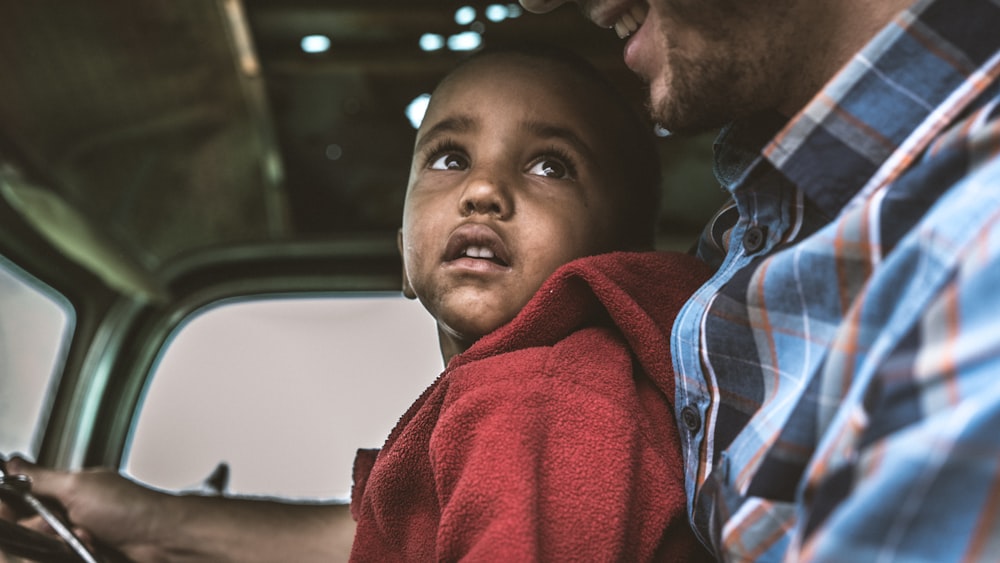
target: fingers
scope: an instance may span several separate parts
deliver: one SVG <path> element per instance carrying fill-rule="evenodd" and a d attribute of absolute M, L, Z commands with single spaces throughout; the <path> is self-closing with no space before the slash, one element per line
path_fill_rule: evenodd
<path fill-rule="evenodd" d="M 26 475 L 30 480 L 29 491 L 36 498 L 40 493 L 38 484 L 45 481 L 52 472 L 25 460 L 23 457 L 16 455 L 5 462 L 5 472 L 8 477 Z M 20 511 L 13 504 L 5 503 L 0 508 L 0 516 L 10 521 L 15 521 L 23 527 L 47 534 L 54 534 L 55 532 L 45 520 L 36 514 L 32 514 L 26 505 L 20 507 Z"/>
<path fill-rule="evenodd" d="M 84 544 L 90 546 L 99 543 L 121 550 L 127 545 L 131 549 L 154 549 L 149 539 L 151 516 L 162 512 L 158 508 L 167 497 L 165 493 L 155 492 L 123 477 L 116 471 L 106 468 L 94 468 L 76 471 L 67 471 L 42 467 L 21 458 L 14 458 L 7 464 L 10 473 L 21 473 L 32 478 L 32 491 L 62 522 L 66 522 Z M 46 531 L 46 523 L 33 517 L 26 525 L 40 531 Z M 47 499 L 55 499 L 61 506 L 50 504 Z"/>
<path fill-rule="evenodd" d="M 16 521 L 17 515 L 15 511 L 6 503 L 0 501 L 0 520 L 12 521 Z"/>
<path fill-rule="evenodd" d="M 30 475 L 31 472 L 40 467 L 28 461 L 19 455 L 16 454 L 6 461 L 6 472 L 11 475 L 18 474 L 26 474 Z"/>
<path fill-rule="evenodd" d="M 0 519 L 12 522 L 15 522 L 22 515 L 20 511 L 21 507 L 13 501 L 13 495 L 8 492 L 5 487 L 4 493 L 0 498 Z M 16 475 L 19 472 L 6 460 L 4 456 L 0 455 L 0 469 L 4 478 L 5 486 L 9 479 L 13 480 L 10 476 Z"/>
<path fill-rule="evenodd" d="M 0 516 L 15 522 L 20 526 L 46 535 L 60 537 L 72 546 L 74 550 L 94 550 L 94 537 L 86 530 L 71 524 L 65 510 L 53 493 L 61 489 L 71 491 L 73 486 L 69 483 L 70 472 L 47 469 L 32 463 L 19 456 L 7 461 L 5 469 L 6 475 L 26 476 L 31 479 L 30 492 L 25 499 L 36 513 L 31 515 L 16 512 L 13 506 L 0 506 Z"/>
<path fill-rule="evenodd" d="M 27 475 L 31 480 L 31 492 L 37 496 L 45 496 L 55 498 L 66 504 L 66 494 L 72 491 L 72 474 L 65 471 L 51 469 L 32 463 L 21 457 L 15 455 L 7 461 L 6 465 L 8 474 L 20 474 Z"/>
<path fill-rule="evenodd" d="M 39 516 L 35 515 L 21 519 L 16 523 L 26 528 L 48 535 L 55 535 L 55 531 Z"/>

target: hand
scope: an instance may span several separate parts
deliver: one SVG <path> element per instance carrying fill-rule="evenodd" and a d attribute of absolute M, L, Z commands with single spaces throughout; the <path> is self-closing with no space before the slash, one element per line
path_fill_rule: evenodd
<path fill-rule="evenodd" d="M 192 495 L 173 495 L 146 488 L 108 469 L 91 469 L 80 471 L 63 471 L 44 468 L 15 457 L 7 465 L 8 472 L 26 474 L 34 480 L 32 490 L 36 496 L 54 498 L 63 504 L 76 533 L 86 542 L 97 539 L 135 561 L 159 561 L 212 562 L 230 560 L 245 562 L 289 560 L 300 561 L 327 561 L 347 558 L 355 526 L 346 505 L 315 503 L 292 504 L 274 500 Z M 37 517 L 22 522 L 40 531 L 46 528 Z"/>
<path fill-rule="evenodd" d="M 91 543 L 94 537 L 121 551 L 134 560 L 149 560 L 159 549 L 157 530 L 167 516 L 165 501 L 166 495 L 141 486 L 108 469 L 95 469 L 73 472 L 43 468 L 16 457 L 7 462 L 8 473 L 28 475 L 32 480 L 32 491 L 36 496 L 56 499 L 63 505 L 76 533 L 87 543 Z M 46 524 L 36 516 L 22 522 L 24 526 L 51 533 Z M 8 510 L 3 516 L 9 519 L 10 514 Z"/>

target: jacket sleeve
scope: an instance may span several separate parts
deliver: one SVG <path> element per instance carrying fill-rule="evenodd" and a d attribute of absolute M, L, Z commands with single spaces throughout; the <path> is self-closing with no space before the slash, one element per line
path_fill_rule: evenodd
<path fill-rule="evenodd" d="M 474 371 L 455 374 L 430 443 L 431 463 L 442 513 L 436 547 L 440 560 L 685 560 L 704 554 L 688 528 L 684 505 L 682 461 L 669 402 L 644 376 L 632 377 L 632 357 L 617 336 L 599 328 L 578 331 L 552 348 L 532 348 L 478 362 Z"/>

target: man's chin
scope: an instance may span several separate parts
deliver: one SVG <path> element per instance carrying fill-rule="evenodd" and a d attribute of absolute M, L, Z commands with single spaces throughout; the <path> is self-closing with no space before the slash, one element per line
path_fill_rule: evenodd
<path fill-rule="evenodd" d="M 692 136 L 718 129 L 733 120 L 727 115 L 720 111 L 715 111 L 696 100 L 684 99 L 661 84 L 654 84 L 649 91 L 647 110 L 653 122 L 673 136 Z"/>
<path fill-rule="evenodd" d="M 671 136 L 678 136 L 682 137 L 693 136 L 718 129 L 730 121 L 720 113 L 714 114 L 706 112 L 700 114 L 689 111 L 680 111 L 673 107 L 664 105 L 654 106 L 651 101 L 649 109 L 652 120 L 662 129 L 666 131 Z"/>

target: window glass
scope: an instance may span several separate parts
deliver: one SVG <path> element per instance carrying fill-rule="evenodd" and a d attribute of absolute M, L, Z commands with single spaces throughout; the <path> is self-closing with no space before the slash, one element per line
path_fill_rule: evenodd
<path fill-rule="evenodd" d="M 303 498 L 349 499 L 353 459 L 357 448 L 380 448 L 397 419 L 443 369 L 434 324 L 420 304 L 395 296 L 307 298 L 277 298 L 229 303 L 208 309 L 181 327 L 160 359 L 148 387 L 132 435 L 124 472 L 145 483 L 171 490 L 196 489 L 221 461 L 230 465 L 228 493 Z"/>
<path fill-rule="evenodd" d="M 7 454 L 19 452 L 33 458 L 37 456 L 39 444 L 55 388 L 65 357 L 73 327 L 74 312 L 66 299 L 0 256 L 0 390 L 0 453 Z"/>

